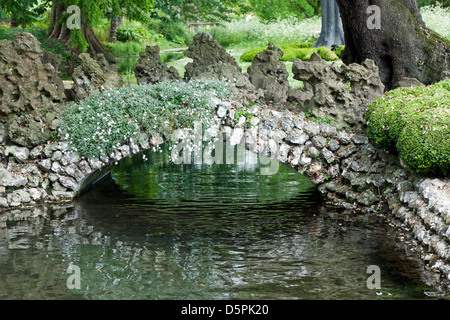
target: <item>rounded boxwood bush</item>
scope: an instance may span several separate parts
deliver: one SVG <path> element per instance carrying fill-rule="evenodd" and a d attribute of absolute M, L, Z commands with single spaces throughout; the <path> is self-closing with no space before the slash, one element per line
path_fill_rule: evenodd
<path fill-rule="evenodd" d="M 412 123 L 408 125 L 407 129 L 401 131 L 397 145 L 400 158 L 411 168 L 417 173 L 438 175 L 443 174 L 450 177 L 450 111 L 441 110 L 443 114 L 435 113 L 428 115 L 423 114 L 414 119 Z"/>
<path fill-rule="evenodd" d="M 417 173 L 439 175 L 450 175 L 449 163 L 450 159 L 450 79 L 433 85 L 414 88 L 401 88 L 385 93 L 369 106 L 366 116 L 368 126 L 367 133 L 372 142 L 381 147 L 398 153 L 403 162 Z"/>

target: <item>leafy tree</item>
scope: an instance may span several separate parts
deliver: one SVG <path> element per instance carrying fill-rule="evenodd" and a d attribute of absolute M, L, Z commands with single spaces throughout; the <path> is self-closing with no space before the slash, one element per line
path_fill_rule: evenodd
<path fill-rule="evenodd" d="M 48 30 L 49 38 L 60 40 L 70 48 L 83 52 L 96 53 L 103 53 L 110 62 L 114 60 L 111 54 L 107 51 L 96 37 L 92 28 L 108 15 L 117 16 L 122 14 L 133 19 L 145 20 L 147 16 L 146 13 L 153 8 L 153 0 L 136 0 L 132 1 L 122 0 L 98 0 L 94 1 L 88 0 L 52 0 L 52 10 L 50 24 Z M 67 12 L 67 8 L 74 5 L 80 8 L 80 28 L 71 29 L 67 27 L 67 21 L 72 18 L 70 13 Z"/>
<path fill-rule="evenodd" d="M 445 7 L 450 7 L 450 0 L 418 0 L 418 6 L 421 7 L 432 5 L 440 6 Z"/>
<path fill-rule="evenodd" d="M 206 21 L 228 20 L 230 15 L 230 10 L 235 9 L 243 2 L 240 0 L 155 0 L 154 5 L 155 9 L 152 14 L 153 19 L 154 18 L 160 19 L 166 22 L 195 21 L 199 20 Z"/>
<path fill-rule="evenodd" d="M 50 0 L 43 1 L 35 0 L 0 0 L 0 9 L 11 17 L 11 27 L 16 27 L 20 25 L 24 26 L 32 22 L 44 12 Z"/>
<path fill-rule="evenodd" d="M 293 16 L 298 16 L 296 17 L 304 16 L 308 18 L 318 15 L 320 12 L 320 0 L 251 0 L 249 1 L 255 12 L 259 18 L 265 21 L 270 21 L 275 20 L 281 18 L 285 18 Z"/>

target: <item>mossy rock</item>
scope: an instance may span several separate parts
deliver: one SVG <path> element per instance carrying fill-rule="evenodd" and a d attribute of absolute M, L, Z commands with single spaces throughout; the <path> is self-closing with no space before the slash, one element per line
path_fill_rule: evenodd
<path fill-rule="evenodd" d="M 342 52 L 345 48 L 345 45 L 342 45 L 334 49 L 335 54 L 339 57 L 341 57 Z"/>
<path fill-rule="evenodd" d="M 336 52 L 329 49 L 325 47 L 315 48 L 310 48 L 312 44 L 311 42 L 297 44 L 293 43 L 283 44 L 278 47 L 283 50 L 284 54 L 280 59 L 282 61 L 288 61 L 293 62 L 297 58 L 306 61 L 308 61 L 313 53 L 313 52 L 317 52 L 321 57 L 323 59 L 327 61 L 334 61 L 339 60 L 339 56 Z M 263 48 L 258 48 L 252 49 L 242 54 L 240 58 L 242 62 L 252 62 L 257 54 L 267 49 L 267 47 Z M 339 50 L 343 51 L 343 48 L 339 47 Z"/>
<path fill-rule="evenodd" d="M 400 158 L 415 172 L 427 175 L 450 175 L 450 80 L 446 80 L 433 85 L 414 88 L 400 88 L 386 93 L 369 106 L 366 116 L 368 124 L 367 134 L 373 143 L 383 148 L 399 153 Z"/>

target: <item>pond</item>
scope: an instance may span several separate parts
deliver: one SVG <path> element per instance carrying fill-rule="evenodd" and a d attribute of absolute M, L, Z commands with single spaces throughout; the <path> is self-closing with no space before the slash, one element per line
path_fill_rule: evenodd
<path fill-rule="evenodd" d="M 205 165 L 175 164 L 169 160 L 170 150 L 164 145 L 161 152 L 146 152 L 121 161 L 111 169 L 112 173 L 72 205 L 49 208 L 45 216 L 8 220 L 0 232 L 0 299 L 151 299 L 203 299 L 427 299 L 426 291 L 434 291 L 422 281 L 419 264 L 395 241 L 395 232 L 382 216 L 346 212 L 326 205 L 308 179 L 286 166 L 280 165 L 275 174 L 262 176 L 260 159 L 254 154 L 246 153 L 245 163 Z M 380 288 L 368 288 L 369 266 L 377 266 L 380 271 Z"/>

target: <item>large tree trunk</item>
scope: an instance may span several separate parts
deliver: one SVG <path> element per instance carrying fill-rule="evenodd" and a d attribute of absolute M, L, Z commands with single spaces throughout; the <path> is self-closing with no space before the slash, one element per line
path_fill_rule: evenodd
<path fill-rule="evenodd" d="M 335 0 L 322 0 L 322 26 L 321 33 L 318 40 L 312 47 L 319 47 L 324 46 L 331 49 L 345 44 L 344 38 L 344 34 L 342 26 L 342 22 L 340 16 L 340 12 Z"/>
<path fill-rule="evenodd" d="M 399 80 L 405 77 L 414 78 L 425 84 L 429 84 L 442 80 L 444 70 L 448 70 L 450 63 L 449 41 L 425 27 L 415 0 L 337 0 L 340 9 L 344 30 L 346 47 L 341 57 L 345 63 L 360 63 L 367 59 L 373 59 L 379 68 L 381 80 L 385 85 L 387 90 L 392 89 Z M 380 20 L 379 28 L 374 28 L 370 19 L 373 12 L 368 11 L 368 6 L 375 5 L 380 8 Z"/>
<path fill-rule="evenodd" d="M 58 40 L 64 44 L 73 52 L 78 53 L 76 48 L 71 48 L 70 43 L 71 38 L 70 35 L 70 31 L 67 27 L 66 23 L 60 21 L 65 21 L 60 17 L 66 13 L 67 8 L 62 5 L 56 3 L 56 1 L 53 1 L 51 17 L 48 33 L 49 38 Z M 108 52 L 97 38 L 94 33 L 92 27 L 88 25 L 87 18 L 83 18 L 85 19 L 81 19 L 81 31 L 87 42 L 89 46 L 88 47 L 87 52 L 91 54 L 97 54 L 102 53 L 109 62 L 114 62 L 114 57 Z M 83 14 L 80 15 L 83 17 Z"/>

